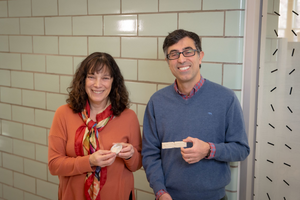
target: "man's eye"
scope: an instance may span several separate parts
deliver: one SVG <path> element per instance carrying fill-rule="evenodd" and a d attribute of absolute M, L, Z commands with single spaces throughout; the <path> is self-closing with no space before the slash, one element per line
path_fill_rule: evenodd
<path fill-rule="evenodd" d="M 172 52 L 171 51 L 170 56 L 177 56 L 178 54 L 178 52 Z"/>

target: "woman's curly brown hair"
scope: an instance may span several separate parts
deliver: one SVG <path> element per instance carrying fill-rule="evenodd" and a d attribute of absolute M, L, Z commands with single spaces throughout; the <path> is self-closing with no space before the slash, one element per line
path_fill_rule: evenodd
<path fill-rule="evenodd" d="M 88 96 L 85 90 L 85 81 L 88 73 L 94 73 L 100 71 L 106 66 L 110 74 L 113 79 L 111 90 L 109 96 L 111 102 L 113 114 L 116 116 L 120 115 L 125 109 L 129 107 L 129 101 L 128 92 L 125 85 L 123 77 L 117 64 L 111 55 L 106 53 L 98 52 L 94 52 L 85 59 L 82 62 L 76 72 L 73 78 L 71 85 L 68 89 L 69 94 L 69 98 L 66 100 L 70 107 L 74 113 L 78 113 L 82 111 L 85 107 Z"/>

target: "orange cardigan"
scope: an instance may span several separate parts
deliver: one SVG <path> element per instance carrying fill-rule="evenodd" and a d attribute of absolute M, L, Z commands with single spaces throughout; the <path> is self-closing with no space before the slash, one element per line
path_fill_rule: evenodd
<path fill-rule="evenodd" d="M 93 171 L 89 162 L 89 156 L 77 156 L 75 153 L 74 146 L 75 134 L 77 129 L 83 122 L 77 113 L 75 115 L 68 105 L 63 105 L 57 109 L 53 120 L 48 139 L 49 140 L 48 155 L 48 167 L 52 175 L 58 175 L 59 179 L 59 200 L 84 200 L 84 185 L 86 174 L 86 172 Z M 142 165 L 141 156 L 141 137 L 139 123 L 136 114 L 131 109 L 125 109 L 120 116 L 116 117 L 108 123 L 104 129 L 100 132 L 99 137 L 104 149 L 109 150 L 114 143 L 122 142 L 132 144 L 135 151 L 132 157 L 127 160 L 117 157 L 112 165 L 107 167 L 107 180 L 100 193 L 101 200 L 128 200 L 131 190 L 132 192 L 133 200 L 135 199 L 134 188 L 134 183 L 133 172 L 139 169 Z"/>

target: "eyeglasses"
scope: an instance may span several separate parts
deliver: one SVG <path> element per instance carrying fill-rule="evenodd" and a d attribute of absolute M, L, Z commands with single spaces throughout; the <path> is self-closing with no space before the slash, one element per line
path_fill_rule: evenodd
<path fill-rule="evenodd" d="M 175 51 L 174 51 L 168 54 L 167 55 L 167 59 L 170 60 L 174 60 L 179 58 L 181 53 L 184 57 L 190 57 L 194 56 L 196 52 L 199 52 L 199 50 L 191 49 L 187 49 L 181 52 Z"/>

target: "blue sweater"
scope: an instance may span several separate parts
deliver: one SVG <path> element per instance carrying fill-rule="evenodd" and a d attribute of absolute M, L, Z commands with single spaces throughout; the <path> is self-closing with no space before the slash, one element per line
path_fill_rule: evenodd
<path fill-rule="evenodd" d="M 185 100 L 174 90 L 174 85 L 169 86 L 156 92 L 149 100 L 145 113 L 143 127 L 143 146 L 142 150 L 143 162 L 143 166 L 146 172 L 147 178 L 155 194 L 162 189 L 166 190 L 175 200 L 218 200 L 225 196 L 225 186 L 230 183 L 231 172 L 230 171 L 229 162 L 244 160 L 248 155 L 250 151 L 244 125 L 242 112 L 240 104 L 233 91 L 215 83 L 206 80 L 204 84 L 200 89 L 192 98 Z M 161 149 L 162 142 L 168 142 L 181 141 L 189 136 L 205 141 L 214 143 L 216 148 L 216 153 L 214 158 L 210 159 L 203 159 L 194 164 L 189 164 L 183 160 L 180 150 L 180 148 L 168 149 Z"/>

